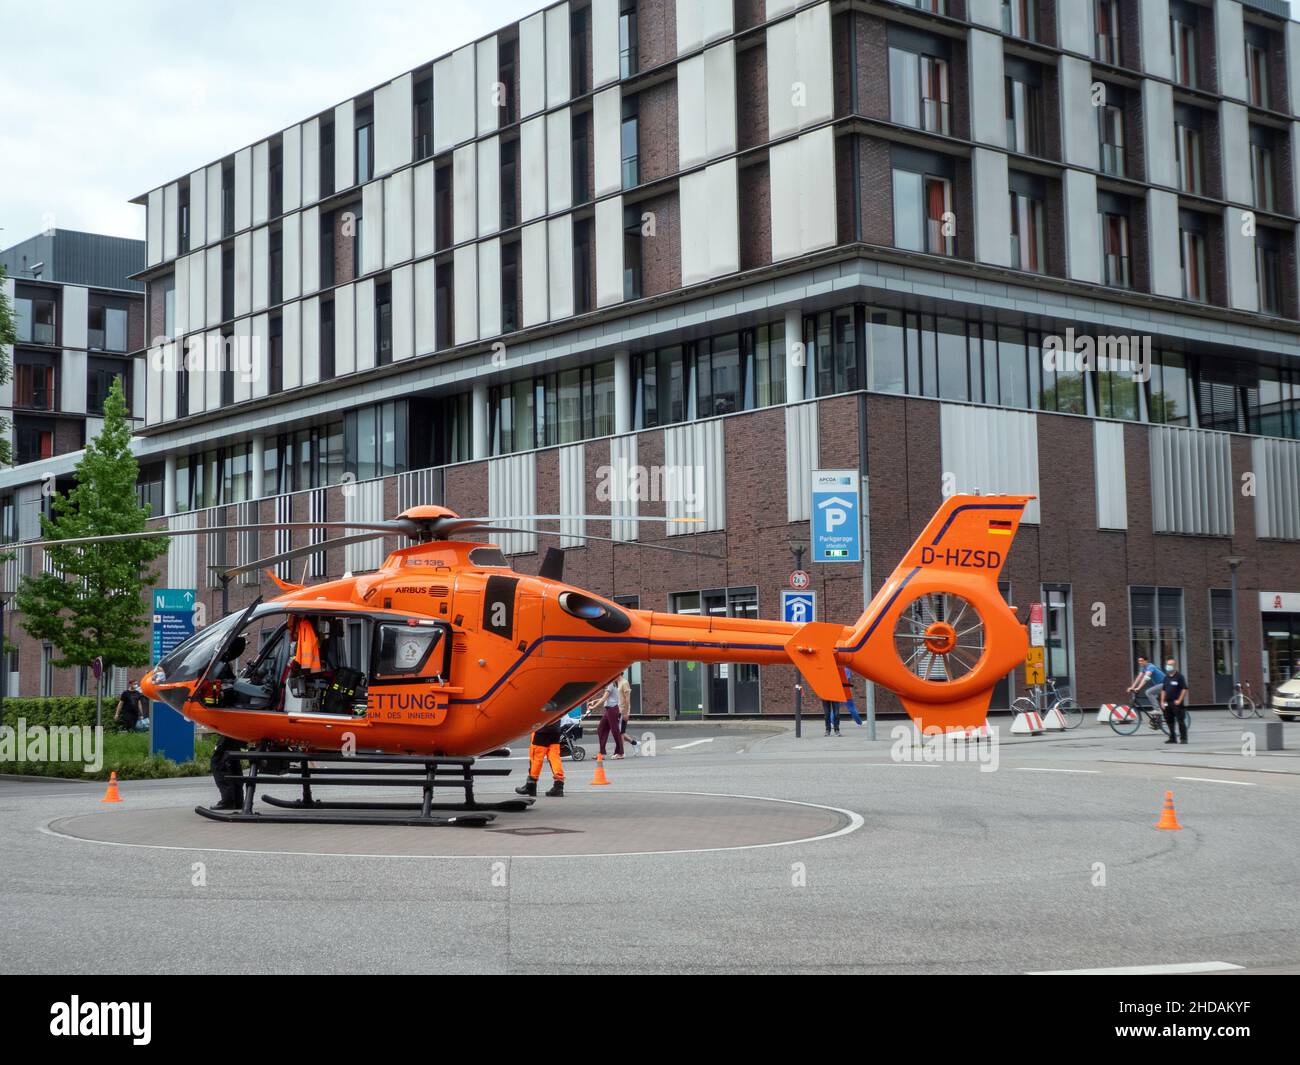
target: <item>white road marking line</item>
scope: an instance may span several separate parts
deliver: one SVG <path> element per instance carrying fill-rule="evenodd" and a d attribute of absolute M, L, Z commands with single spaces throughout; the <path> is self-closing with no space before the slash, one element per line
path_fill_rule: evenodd
<path fill-rule="evenodd" d="M 367 859 L 438 860 L 469 860 L 497 857 L 516 859 L 540 859 L 545 860 L 587 858 L 665 856 L 779 848 L 821 842 L 850 834 L 863 827 L 866 818 L 853 811 L 824 804 L 788 799 L 741 794 L 682 791 L 627 791 L 620 794 L 658 794 L 741 799 L 776 803 L 831 811 L 849 818 L 849 823 L 834 831 L 800 839 L 741 845 L 673 850 L 571 854 L 510 855 L 504 854 L 450 855 L 378 854 L 287 851 L 133 843 L 91 839 L 60 832 L 53 825 L 86 814 L 75 814 L 58 817 L 36 827 L 42 834 L 63 840 L 110 847 L 190 852 L 200 851 L 257 856 L 290 855 L 300 857 L 334 857 Z M 112 815 L 101 810 L 103 817 Z"/>
<path fill-rule="evenodd" d="M 1246 782 L 1216 778 L 1207 778 L 1184 776 L 1176 776 L 1175 780 L 1189 781 L 1208 782 L 1235 785 L 1240 786 L 1253 787 L 1258 785 L 1252 782 Z"/>
<path fill-rule="evenodd" d="M 1203 962 L 1160 964 L 1141 966 L 1129 966 L 1029 972 L 1025 975 L 1142 975 L 1185 974 L 1223 972 L 1242 969 L 1243 966 L 1228 962 L 1211 961 Z"/>
<path fill-rule="evenodd" d="M 1101 771 L 1093 770 L 1060 768 L 1038 767 L 1014 767 L 1017 771 L 1036 772 L 1066 773 L 1077 774 L 1100 774 Z"/>
<path fill-rule="evenodd" d="M 715 738 L 706 738 L 670 747 L 671 750 L 679 750 L 697 746 L 699 745 L 713 742 Z"/>

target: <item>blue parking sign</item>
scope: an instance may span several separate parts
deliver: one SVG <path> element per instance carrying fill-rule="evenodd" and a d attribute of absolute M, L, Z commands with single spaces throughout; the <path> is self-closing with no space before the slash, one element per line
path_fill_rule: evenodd
<path fill-rule="evenodd" d="M 815 592 L 807 590 L 782 590 L 782 618 L 785 622 L 797 624 L 804 624 L 815 620 Z"/>
<path fill-rule="evenodd" d="M 812 473 L 811 536 L 814 562 L 861 562 L 860 526 L 860 473 L 856 470 L 819 470 Z"/>

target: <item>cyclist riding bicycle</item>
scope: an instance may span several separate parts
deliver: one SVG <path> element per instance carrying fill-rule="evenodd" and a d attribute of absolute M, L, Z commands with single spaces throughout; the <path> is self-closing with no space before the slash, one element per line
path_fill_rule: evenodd
<path fill-rule="evenodd" d="M 1126 689 L 1127 693 L 1137 694 L 1145 692 L 1152 709 L 1157 712 L 1161 711 L 1160 700 L 1161 691 L 1165 678 L 1165 673 L 1143 656 L 1138 656 L 1137 660 L 1138 672 L 1130 686 Z"/>

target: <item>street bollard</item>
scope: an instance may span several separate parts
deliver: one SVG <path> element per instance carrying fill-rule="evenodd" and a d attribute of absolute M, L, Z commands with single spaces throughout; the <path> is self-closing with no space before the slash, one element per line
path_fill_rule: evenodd
<path fill-rule="evenodd" d="M 794 685 L 795 697 L 795 732 L 796 738 L 801 738 L 802 712 L 802 685 L 797 683 Z"/>

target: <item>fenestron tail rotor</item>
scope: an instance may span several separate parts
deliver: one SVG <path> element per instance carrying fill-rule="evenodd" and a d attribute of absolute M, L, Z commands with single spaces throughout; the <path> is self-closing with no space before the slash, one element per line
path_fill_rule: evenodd
<path fill-rule="evenodd" d="M 962 679 L 974 669 L 983 655 L 985 644 L 985 627 L 977 608 L 965 597 L 953 592 L 937 591 L 921 595 L 900 613 L 895 624 L 894 638 L 895 648 L 905 668 L 919 679 L 929 682 L 946 683 Z"/>

